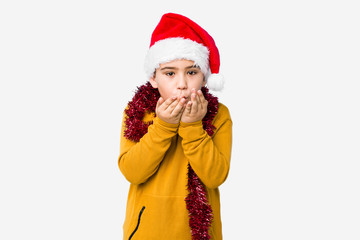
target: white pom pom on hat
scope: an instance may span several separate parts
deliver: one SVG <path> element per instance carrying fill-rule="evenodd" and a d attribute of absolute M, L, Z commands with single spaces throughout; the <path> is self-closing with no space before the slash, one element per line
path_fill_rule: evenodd
<path fill-rule="evenodd" d="M 207 83 L 206 83 L 208 88 L 214 91 L 221 91 L 224 87 L 224 78 L 222 74 L 211 74 L 207 79 Z"/>
<path fill-rule="evenodd" d="M 224 86 L 224 77 L 219 73 L 220 63 L 220 57 L 219 52 L 212 37 L 202 28 L 197 24 L 185 16 L 173 13 L 168 13 L 163 15 L 160 21 L 153 32 L 151 38 L 150 47 L 146 56 L 144 66 L 146 74 L 148 78 L 152 77 L 156 69 L 160 64 L 172 61 L 178 59 L 185 59 L 194 61 L 195 64 L 199 66 L 205 77 L 207 87 L 211 90 L 216 91 L 222 90 Z"/>

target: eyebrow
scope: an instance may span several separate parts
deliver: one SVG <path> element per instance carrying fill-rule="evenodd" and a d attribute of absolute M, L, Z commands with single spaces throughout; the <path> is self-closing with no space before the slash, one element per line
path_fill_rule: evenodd
<path fill-rule="evenodd" d="M 199 66 L 194 64 L 194 65 L 186 67 L 186 69 L 195 68 L 201 68 Z"/>
<path fill-rule="evenodd" d="M 164 67 L 160 69 L 160 71 L 170 69 L 170 70 L 179 69 L 175 67 Z M 185 67 L 185 69 L 197 68 L 201 68 L 197 65 L 193 65 Z"/>

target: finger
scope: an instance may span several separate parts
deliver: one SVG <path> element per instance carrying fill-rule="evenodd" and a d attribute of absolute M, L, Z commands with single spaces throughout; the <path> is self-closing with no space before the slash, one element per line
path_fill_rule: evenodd
<path fill-rule="evenodd" d="M 206 100 L 201 90 L 198 90 L 198 95 L 200 99 L 200 103 L 203 104 L 204 104 Z"/>
<path fill-rule="evenodd" d="M 160 97 L 157 102 L 156 107 L 157 109 L 162 103 L 163 105 L 164 99 L 161 97 Z"/>
<path fill-rule="evenodd" d="M 182 98 L 175 107 L 171 114 L 175 116 L 177 116 L 181 113 L 184 108 L 185 99 L 183 98 Z"/>
<path fill-rule="evenodd" d="M 191 108 L 191 112 L 197 112 L 198 110 L 198 104 L 197 100 L 196 95 L 197 94 L 193 93 L 191 95 L 191 100 L 192 104 Z"/>
<path fill-rule="evenodd" d="M 174 101 L 178 98 L 174 96 L 167 99 L 167 100 L 163 102 L 162 106 L 165 111 L 173 102 L 174 104 Z"/>
<path fill-rule="evenodd" d="M 164 101 L 165 100 L 161 97 L 160 97 L 157 102 L 155 110 L 156 115 L 160 114 L 159 113 L 159 109 L 161 105 Z"/>
<path fill-rule="evenodd" d="M 202 91 L 200 90 L 198 91 L 201 104 L 202 110 L 207 109 L 208 103 L 208 101 L 206 100 L 204 95 Z"/>
<path fill-rule="evenodd" d="M 196 94 L 196 98 L 199 111 L 200 110 L 203 108 L 200 98 L 199 94 L 197 92 Z"/>
<path fill-rule="evenodd" d="M 181 111 L 180 111 L 179 115 L 182 115 L 185 111 L 187 105 L 188 104 L 184 105 Z"/>
<path fill-rule="evenodd" d="M 188 114 L 192 113 L 191 112 L 191 110 L 192 102 L 190 101 L 186 104 L 184 112 L 186 112 Z"/>
<path fill-rule="evenodd" d="M 178 104 L 179 102 L 179 100 L 176 96 L 175 99 L 166 109 L 166 111 L 167 111 L 171 114 L 175 108 Z"/>

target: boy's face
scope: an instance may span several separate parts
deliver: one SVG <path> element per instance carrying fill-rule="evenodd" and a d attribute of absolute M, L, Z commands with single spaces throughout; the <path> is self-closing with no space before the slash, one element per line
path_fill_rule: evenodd
<path fill-rule="evenodd" d="M 150 80 L 151 85 L 159 90 L 160 94 L 165 100 L 173 96 L 176 96 L 180 98 L 185 98 L 187 103 L 190 98 L 192 89 L 199 90 L 203 86 L 205 86 L 205 80 L 204 75 L 201 71 L 199 67 L 195 66 L 193 61 L 189 60 L 175 60 L 167 63 L 161 64 L 159 68 L 157 68 L 154 75 Z"/>

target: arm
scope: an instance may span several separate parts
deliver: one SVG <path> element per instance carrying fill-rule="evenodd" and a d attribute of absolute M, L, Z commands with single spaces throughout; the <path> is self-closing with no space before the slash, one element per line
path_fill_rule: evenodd
<path fill-rule="evenodd" d="M 173 124 L 162 121 L 159 117 L 154 117 L 153 124 L 148 127 L 148 132 L 141 138 L 139 142 L 134 142 L 125 138 L 124 136 L 125 124 L 124 125 L 125 116 L 124 116 L 121 133 L 120 146 L 120 155 L 118 159 L 118 164 L 121 171 L 125 177 L 130 183 L 137 184 L 143 183 L 156 172 L 166 152 L 171 144 L 171 138 L 177 134 L 178 126 L 180 124 Z"/>
<path fill-rule="evenodd" d="M 118 161 L 119 168 L 128 181 L 134 184 L 139 184 L 143 183 L 156 172 L 159 166 L 171 144 L 171 138 L 177 134 L 180 119 L 184 106 L 184 100 L 173 97 L 166 100 L 160 97 L 156 106 L 156 115 L 158 116 L 153 119 L 153 124 L 148 127 L 148 132 L 137 143 L 129 140 L 124 137 L 125 123 L 125 113 L 124 115 L 121 134 L 120 147 L 120 155 Z"/>
<path fill-rule="evenodd" d="M 179 135 L 183 138 L 182 143 L 185 155 L 189 160 L 190 164 L 195 172 L 204 184 L 209 188 L 216 188 L 222 184 L 227 178 L 230 166 L 230 162 L 232 143 L 232 121 L 228 110 L 222 103 L 219 107 L 219 111 L 214 123 L 217 129 L 213 137 L 210 137 L 203 128 L 201 120 L 196 122 L 188 123 L 180 122 Z"/>

